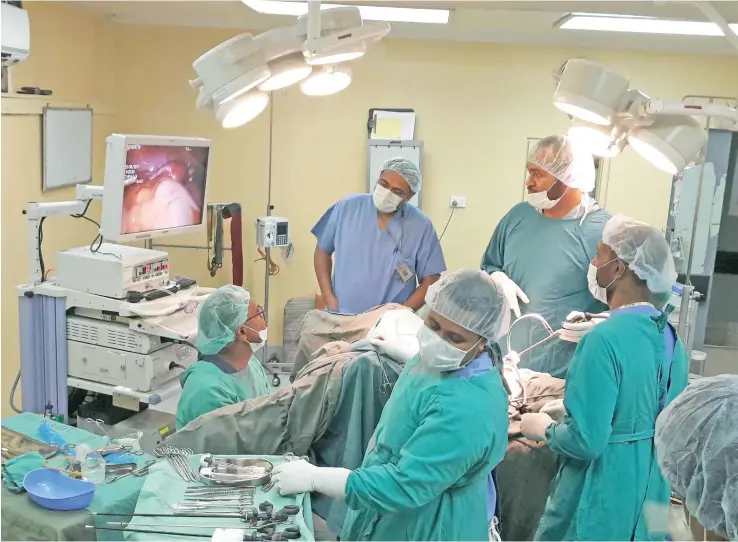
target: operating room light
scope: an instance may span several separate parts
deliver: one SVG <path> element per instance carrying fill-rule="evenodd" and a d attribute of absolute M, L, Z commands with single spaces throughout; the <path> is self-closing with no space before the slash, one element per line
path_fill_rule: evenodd
<path fill-rule="evenodd" d="M 216 118 L 224 128 L 234 128 L 242 125 L 252 120 L 262 112 L 267 106 L 269 102 L 269 95 L 263 92 L 251 91 L 236 98 L 223 103 L 216 109 Z"/>
<path fill-rule="evenodd" d="M 686 167 L 692 160 L 696 158 L 707 140 L 707 134 L 699 122 L 690 117 L 665 115 L 656 117 L 652 125 L 633 128 L 628 134 L 627 138 L 630 145 L 636 152 L 659 169 L 670 174 L 675 175 Z"/>
<path fill-rule="evenodd" d="M 616 156 L 622 151 L 625 142 L 623 138 L 617 139 L 613 137 L 609 127 L 582 123 L 573 125 L 569 130 L 567 135 L 572 141 L 586 149 L 593 155 L 603 157 L 610 158 Z"/>
<path fill-rule="evenodd" d="M 723 32 L 717 24 L 710 22 L 661 19 L 652 17 L 595 14 L 591 13 L 572 13 L 557 23 L 557 27 L 563 30 L 584 30 L 618 32 L 679 35 L 704 36 L 724 36 Z M 738 24 L 731 24 L 731 30 L 738 34 Z"/>
<path fill-rule="evenodd" d="M 450 10 L 442 9 L 409 8 L 386 6 L 363 6 L 358 6 L 363 20 L 370 20 L 394 22 L 440 24 L 448 24 Z M 274 15 L 283 15 L 300 16 L 306 14 L 308 10 L 307 2 L 299 1 L 264 0 L 242 0 L 245 5 L 260 13 Z M 325 10 L 347 6 L 338 4 L 323 4 L 320 9 Z"/>
<path fill-rule="evenodd" d="M 270 65 L 271 76 L 259 86 L 260 90 L 266 92 L 273 91 L 288 87 L 301 81 L 308 77 L 312 71 L 312 66 L 305 63 L 302 53 L 296 53 L 280 60 Z"/>
<path fill-rule="evenodd" d="M 571 59 L 564 65 L 553 99 L 555 106 L 566 113 L 587 122 L 602 125 L 610 125 L 615 114 L 620 110 L 622 101 L 629 88 L 630 83 L 628 79 L 615 72 L 586 59 Z"/>
<path fill-rule="evenodd" d="M 300 88 L 303 93 L 310 96 L 325 96 L 337 93 L 345 89 L 350 85 L 352 78 L 352 73 L 349 67 L 341 66 L 333 66 L 331 67 L 325 67 L 320 70 L 315 72 L 309 77 L 301 83 Z"/>

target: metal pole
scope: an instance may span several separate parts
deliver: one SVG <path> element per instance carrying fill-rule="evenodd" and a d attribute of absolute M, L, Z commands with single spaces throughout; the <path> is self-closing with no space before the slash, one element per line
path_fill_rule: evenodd
<path fill-rule="evenodd" d="M 156 244 L 151 244 L 148 248 L 177 248 L 186 249 L 203 250 L 207 250 L 211 247 L 199 245 L 191 245 L 169 244 Z M 230 247 L 222 247 L 222 250 L 230 251 L 233 249 Z"/>
<path fill-rule="evenodd" d="M 269 136 L 268 159 L 269 166 L 268 175 L 268 189 L 267 216 L 271 216 L 272 207 L 271 202 L 272 185 L 273 163 L 273 123 L 274 101 L 274 93 L 270 93 L 269 129 Z M 264 314 L 265 323 L 268 327 L 269 311 L 269 301 L 270 273 L 271 261 L 270 248 L 265 248 L 265 291 Z M 264 346 L 264 350 L 265 356 L 268 344 L 268 340 Z"/>
<path fill-rule="evenodd" d="M 679 318 L 677 329 L 678 334 L 686 346 L 690 347 L 691 342 L 687 336 L 687 326 L 690 319 L 690 303 L 694 289 L 691 283 L 691 274 L 695 248 L 698 223 L 702 193 L 704 174 L 706 165 L 707 151 L 707 142 L 702 150 L 702 161 L 697 191 L 696 205 L 690 241 L 690 246 L 687 265 L 685 283 L 682 295 Z M 711 117 L 707 117 L 706 124 L 706 129 L 709 138 L 709 131 L 711 123 Z M 695 331 L 691 328 L 688 334 L 692 334 Z M 710 103 L 713 103 L 713 98 L 710 98 Z M 691 360 L 691 351 L 688 354 Z"/>

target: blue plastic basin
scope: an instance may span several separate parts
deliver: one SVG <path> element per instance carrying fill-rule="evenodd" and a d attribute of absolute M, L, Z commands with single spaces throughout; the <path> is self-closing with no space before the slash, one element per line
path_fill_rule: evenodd
<path fill-rule="evenodd" d="M 24 478 L 23 485 L 32 501 L 44 508 L 52 510 L 78 510 L 86 508 L 92 501 L 96 487 L 94 483 L 84 480 L 74 479 L 56 470 L 44 468 L 31 471 Z"/>

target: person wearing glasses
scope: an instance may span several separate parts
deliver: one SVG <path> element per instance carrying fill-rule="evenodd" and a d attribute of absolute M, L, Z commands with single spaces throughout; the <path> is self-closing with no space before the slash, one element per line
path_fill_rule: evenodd
<path fill-rule="evenodd" d="M 428 216 L 409 202 L 421 188 L 422 177 L 417 165 L 404 158 L 392 158 L 384 164 L 373 194 L 354 194 L 339 201 L 330 207 L 311 230 L 317 240 L 314 256 L 315 271 L 323 301 L 328 311 L 352 314 L 358 314 L 385 303 L 399 303 L 416 310 L 422 308 L 428 287 L 439 279 L 446 266 L 438 235 Z"/>
<path fill-rule="evenodd" d="M 181 374 L 180 380 L 183 391 L 177 407 L 176 425 L 179 430 L 198 417 L 219 408 L 268 394 L 269 382 L 264 368 L 253 354 L 265 345 L 267 338 L 267 332 L 263 309 L 254 302 L 247 290 L 233 285 L 227 285 L 219 288 L 208 297 L 198 311 L 198 332 L 196 343 L 200 359 Z"/>

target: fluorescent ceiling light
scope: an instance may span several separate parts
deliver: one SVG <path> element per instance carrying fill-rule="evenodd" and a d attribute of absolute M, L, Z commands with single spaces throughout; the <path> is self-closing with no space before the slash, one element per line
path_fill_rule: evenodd
<path fill-rule="evenodd" d="M 438 24 L 448 24 L 450 10 L 440 9 L 429 9 L 374 6 L 367 6 L 359 5 L 358 8 L 363 19 L 381 21 Z M 260 13 L 274 15 L 282 15 L 301 16 L 306 14 L 308 10 L 307 2 L 287 0 L 241 0 L 245 5 Z M 321 9 L 324 10 L 339 7 L 346 7 L 346 5 L 334 4 L 321 4 Z"/>
<path fill-rule="evenodd" d="M 586 13 L 572 13 L 555 24 L 558 28 L 568 30 L 583 30 L 642 33 L 704 36 L 725 36 L 717 24 L 709 22 L 670 20 L 646 17 L 615 15 L 602 15 Z M 738 23 L 729 25 L 732 31 L 738 35 Z"/>

